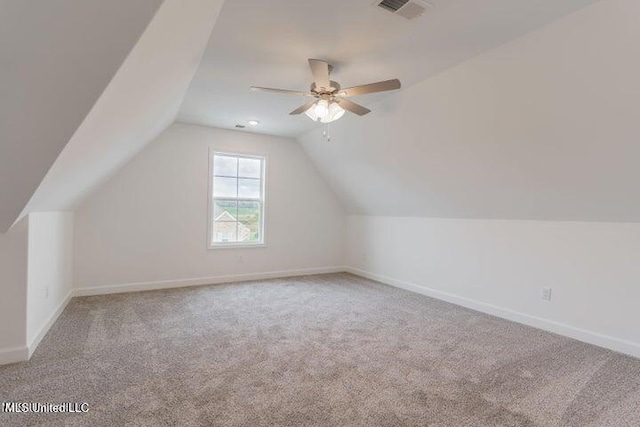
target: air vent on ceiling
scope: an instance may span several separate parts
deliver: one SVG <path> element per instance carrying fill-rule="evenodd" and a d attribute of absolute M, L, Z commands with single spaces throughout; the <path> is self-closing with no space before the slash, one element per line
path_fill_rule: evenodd
<path fill-rule="evenodd" d="M 411 0 L 384 0 L 378 4 L 379 6 L 395 13 L 396 12 L 400 9 L 407 3 Z"/>
<path fill-rule="evenodd" d="M 235 127 L 241 129 L 245 128 L 246 127 L 245 125 L 237 124 L 236 123 Z"/>
<path fill-rule="evenodd" d="M 382 0 L 375 3 L 382 8 L 397 15 L 401 16 L 407 19 L 413 19 L 422 15 L 430 4 L 419 0 Z"/>

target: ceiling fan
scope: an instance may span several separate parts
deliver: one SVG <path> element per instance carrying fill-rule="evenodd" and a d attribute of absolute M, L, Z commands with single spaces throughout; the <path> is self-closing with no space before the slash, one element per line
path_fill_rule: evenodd
<path fill-rule="evenodd" d="M 314 79 L 309 92 L 304 92 L 251 86 L 251 90 L 314 98 L 290 113 L 290 115 L 296 115 L 304 113 L 313 120 L 328 123 L 336 120 L 343 116 L 346 110 L 361 116 L 368 114 L 370 110 L 345 98 L 355 96 L 398 89 L 402 86 L 398 79 L 389 80 L 342 89 L 339 83 L 330 80 L 330 74 L 333 68 L 328 62 L 316 59 L 308 59 L 309 65 Z"/>

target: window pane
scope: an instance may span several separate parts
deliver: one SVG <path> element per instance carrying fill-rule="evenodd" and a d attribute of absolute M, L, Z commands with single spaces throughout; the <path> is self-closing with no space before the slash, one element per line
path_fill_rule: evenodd
<path fill-rule="evenodd" d="M 221 155 L 214 155 L 214 176 L 227 176 L 236 177 L 238 174 L 238 159 L 234 157 L 225 156 Z"/>
<path fill-rule="evenodd" d="M 260 227 L 259 223 L 238 223 L 238 241 L 241 242 L 256 243 L 261 242 L 260 231 Z"/>
<path fill-rule="evenodd" d="M 261 159 L 243 158 L 239 158 L 239 171 L 238 176 L 248 178 L 261 178 Z"/>
<path fill-rule="evenodd" d="M 213 232 L 213 243 L 237 242 L 237 222 L 230 222 L 214 221 Z"/>
<path fill-rule="evenodd" d="M 238 202 L 238 221 L 243 222 L 260 222 L 261 204 L 260 202 Z"/>
<path fill-rule="evenodd" d="M 261 202 L 238 202 L 238 219 L 239 223 L 238 227 L 238 237 L 239 241 L 248 242 L 257 242 L 261 241 Z"/>
<path fill-rule="evenodd" d="M 238 189 L 238 197 L 243 198 L 260 198 L 261 194 L 261 181 L 257 179 L 244 179 L 240 178 L 238 181 L 239 188 Z"/>
<path fill-rule="evenodd" d="M 237 178 L 214 177 L 213 197 L 230 197 L 234 198 L 237 197 Z"/>
<path fill-rule="evenodd" d="M 238 216 L 237 209 L 237 201 L 219 200 L 214 201 L 214 206 L 213 219 L 216 221 L 228 221 L 235 222 Z"/>

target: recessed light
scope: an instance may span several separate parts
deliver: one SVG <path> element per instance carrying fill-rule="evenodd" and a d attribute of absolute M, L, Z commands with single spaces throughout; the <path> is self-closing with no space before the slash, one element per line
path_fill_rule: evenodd
<path fill-rule="evenodd" d="M 259 121 L 255 120 L 252 120 L 248 121 L 248 124 L 252 126 L 257 126 L 259 123 Z"/>

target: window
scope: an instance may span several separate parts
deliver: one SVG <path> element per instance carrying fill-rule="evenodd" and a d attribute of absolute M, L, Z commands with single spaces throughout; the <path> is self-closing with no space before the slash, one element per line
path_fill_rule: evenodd
<path fill-rule="evenodd" d="M 260 156 L 220 153 L 214 152 L 211 161 L 212 167 L 211 178 L 209 242 L 211 247 L 217 247 L 264 245 L 264 218 L 265 158 Z"/>

